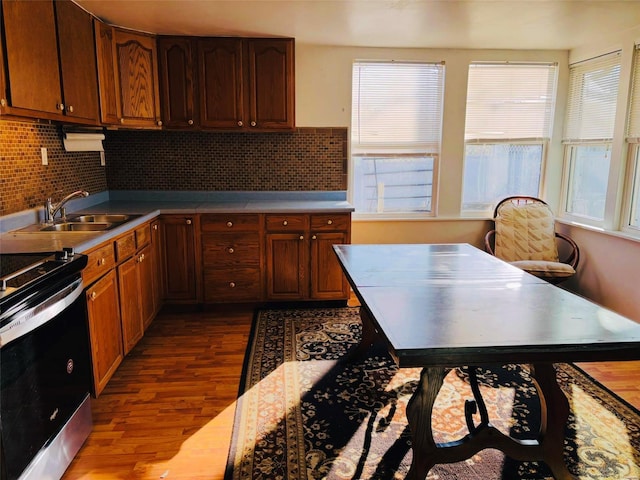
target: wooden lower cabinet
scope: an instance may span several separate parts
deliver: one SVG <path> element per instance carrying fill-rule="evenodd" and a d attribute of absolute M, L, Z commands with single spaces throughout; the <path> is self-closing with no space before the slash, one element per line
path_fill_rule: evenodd
<path fill-rule="evenodd" d="M 308 240 L 305 236 L 305 232 L 297 233 L 266 233 L 267 253 L 266 263 L 267 287 L 267 300 L 303 300 L 308 296 L 307 275 L 308 253 Z"/>
<path fill-rule="evenodd" d="M 331 233 L 318 233 L 311 236 L 311 246 L 310 271 L 311 279 L 310 286 L 311 290 L 310 294 L 311 298 L 320 300 L 323 299 L 329 300 L 336 299 L 348 299 L 349 295 L 349 284 L 343 273 L 333 248 L 335 244 L 349 244 L 349 236 L 347 232 L 333 232 Z"/>
<path fill-rule="evenodd" d="M 169 303 L 196 303 L 199 299 L 200 282 L 198 278 L 199 271 L 196 234 L 198 219 L 198 215 L 163 215 L 161 223 L 164 253 L 163 258 L 164 270 L 164 299 Z"/>
<path fill-rule="evenodd" d="M 86 291 L 93 374 L 93 393 L 97 397 L 105 387 L 122 361 L 124 356 L 119 300 L 119 290 L 115 271 L 111 270 L 106 275 L 89 287 Z"/>
<path fill-rule="evenodd" d="M 129 353 L 131 350 L 143 336 L 144 330 L 142 315 L 142 305 L 145 299 L 140 295 L 141 289 L 139 261 L 139 256 L 134 256 L 117 267 L 119 288 L 122 326 L 122 335 L 125 355 Z"/>

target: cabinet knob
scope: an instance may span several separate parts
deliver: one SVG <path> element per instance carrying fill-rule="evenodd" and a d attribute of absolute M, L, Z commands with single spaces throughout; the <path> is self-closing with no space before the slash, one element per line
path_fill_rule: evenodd
<path fill-rule="evenodd" d="M 230 282 L 229 284 L 230 288 L 234 288 L 236 287 L 236 283 L 234 282 Z"/>
<path fill-rule="evenodd" d="M 103 257 L 98 260 L 98 265 L 100 266 L 104 266 L 106 263 L 106 259 Z"/>
<path fill-rule="evenodd" d="M 285 220 L 282 222 L 283 226 L 287 226 L 288 225 L 288 221 L 286 220 Z"/>
<path fill-rule="evenodd" d="M 317 239 L 316 235 L 313 235 L 312 238 L 312 240 L 316 240 Z"/>
<path fill-rule="evenodd" d="M 192 219 L 186 219 L 186 223 L 187 225 L 191 225 L 192 223 Z"/>
<path fill-rule="evenodd" d="M 253 127 L 255 127 L 257 125 L 255 121 L 251 121 L 250 125 Z"/>
<path fill-rule="evenodd" d="M 158 230 L 158 225 L 156 224 L 153 225 L 153 230 L 157 230 L 156 231 Z"/>
<path fill-rule="evenodd" d="M 57 104 L 56 105 L 56 109 L 62 111 L 63 111 L 65 107 L 63 103 L 59 103 Z"/>
<path fill-rule="evenodd" d="M 163 124 L 164 123 L 160 120 L 158 120 L 157 123 L 158 126 L 162 126 Z"/>
<path fill-rule="evenodd" d="M 243 122 L 242 121 L 238 121 L 237 123 L 239 127 L 242 127 L 243 126 Z"/>
<path fill-rule="evenodd" d="M 233 227 L 233 222 L 229 221 L 226 224 L 226 226 L 230 228 Z"/>
<path fill-rule="evenodd" d="M 327 222 L 328 225 L 332 225 L 333 223 L 333 222 L 330 218 Z"/>
<path fill-rule="evenodd" d="M 229 254 L 233 254 L 234 253 L 234 249 L 233 247 L 229 247 L 227 250 Z"/>
<path fill-rule="evenodd" d="M 304 240 L 304 236 L 302 235 L 300 235 L 299 239 L 302 240 Z"/>
<path fill-rule="evenodd" d="M 187 123 L 189 124 L 187 125 L 191 125 L 190 126 L 194 124 L 194 121 L 191 119 L 189 119 Z"/>
<path fill-rule="evenodd" d="M 0 99 L 0 106 L 5 107 L 7 106 L 7 100 L 3 98 L 4 99 Z"/>
<path fill-rule="evenodd" d="M 69 113 L 73 113 L 74 111 L 74 107 L 71 105 L 70 104 L 67 108 L 67 110 Z"/>
<path fill-rule="evenodd" d="M 92 301 L 96 299 L 97 298 L 97 294 L 96 291 L 92 291 L 90 295 L 90 298 Z"/>
<path fill-rule="evenodd" d="M 145 257 L 144 253 L 143 255 L 142 253 L 139 257 L 139 263 L 143 262 Z"/>
<path fill-rule="evenodd" d="M 121 124 L 124 124 L 124 118 L 120 118 L 119 121 Z"/>

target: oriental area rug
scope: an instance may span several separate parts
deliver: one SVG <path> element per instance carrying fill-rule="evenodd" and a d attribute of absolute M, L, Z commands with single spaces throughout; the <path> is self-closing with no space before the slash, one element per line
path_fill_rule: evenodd
<path fill-rule="evenodd" d="M 406 405 L 418 384 L 420 369 L 398 369 L 385 349 L 373 347 L 368 358 L 352 362 L 346 360 L 348 351 L 360 341 L 361 327 L 358 307 L 324 309 L 262 310 L 257 313 L 247 350 L 225 480 L 404 479 L 412 461 L 411 438 L 405 415 Z M 555 364 L 558 380 L 570 403 L 571 412 L 567 423 L 564 456 L 570 471 L 579 479 L 640 479 L 640 413 L 571 364 Z M 506 365 L 478 369 L 478 379 L 492 425 L 515 438 L 534 438 L 539 428 L 539 401 L 526 366 Z M 492 449 L 485 449 L 464 462 L 436 466 L 429 473 L 427 480 L 552 479 L 550 471 L 544 463 L 515 461 Z M 473 398 L 465 368 L 450 370 L 438 395 L 433 414 L 433 429 L 436 442 L 456 441 L 468 433 L 464 416 L 464 400 Z"/>

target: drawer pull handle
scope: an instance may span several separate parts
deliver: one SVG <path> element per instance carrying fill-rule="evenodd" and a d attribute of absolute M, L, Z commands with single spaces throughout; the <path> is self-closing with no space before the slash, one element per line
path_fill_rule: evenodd
<path fill-rule="evenodd" d="M 287 226 L 288 225 L 288 221 L 286 220 L 285 220 L 282 222 L 283 226 Z"/>
<path fill-rule="evenodd" d="M 234 288 L 236 287 L 236 283 L 234 282 L 230 282 L 229 284 L 230 288 Z"/>
<path fill-rule="evenodd" d="M 229 247 L 227 250 L 229 254 L 233 254 L 234 253 L 234 249 L 233 247 Z"/>
<path fill-rule="evenodd" d="M 228 221 L 226 225 L 226 226 L 230 228 L 233 227 L 233 222 L 229 221 Z"/>
<path fill-rule="evenodd" d="M 333 222 L 330 218 L 327 222 L 328 225 L 332 225 L 333 223 Z"/>

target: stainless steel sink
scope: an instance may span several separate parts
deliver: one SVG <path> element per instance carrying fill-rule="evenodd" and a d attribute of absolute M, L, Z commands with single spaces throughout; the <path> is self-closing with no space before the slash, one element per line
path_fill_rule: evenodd
<path fill-rule="evenodd" d="M 106 230 L 110 229 L 113 225 L 112 223 L 98 222 L 85 223 L 79 222 L 78 223 L 72 222 L 67 222 L 65 223 L 61 223 L 48 226 L 41 227 L 39 231 L 46 232 L 58 231 L 65 232 L 76 232 L 99 231 Z"/>
<path fill-rule="evenodd" d="M 131 217 L 130 215 L 120 214 L 90 214 L 88 215 L 83 215 L 75 217 L 70 217 L 68 222 L 95 223 L 122 223 L 130 219 Z"/>

